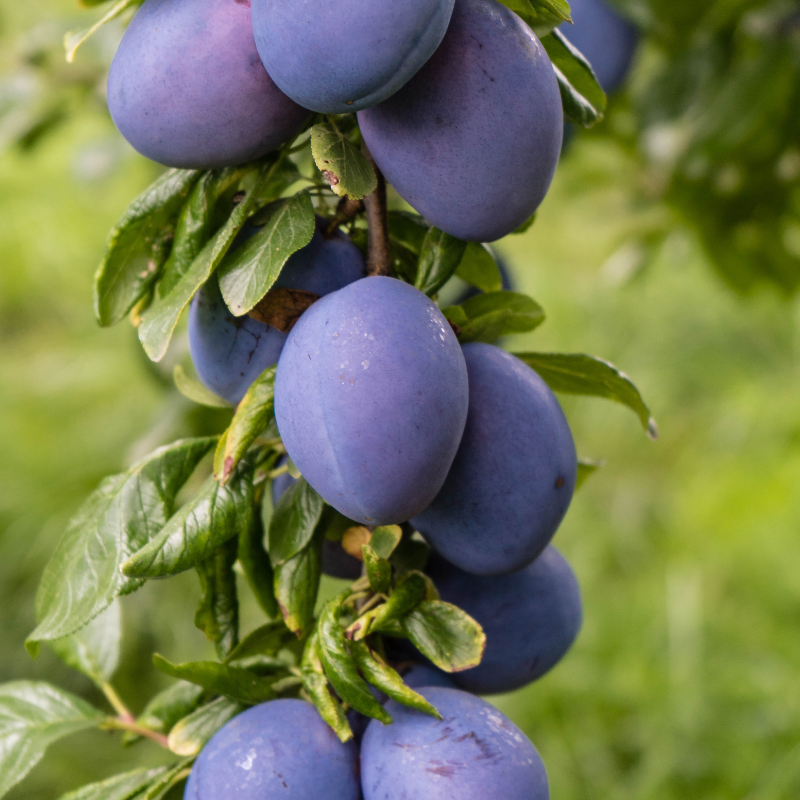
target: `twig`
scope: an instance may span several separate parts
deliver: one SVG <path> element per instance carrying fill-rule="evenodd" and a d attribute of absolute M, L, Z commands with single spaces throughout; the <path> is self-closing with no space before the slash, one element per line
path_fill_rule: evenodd
<path fill-rule="evenodd" d="M 338 227 L 352 219 L 364 210 L 364 202 L 361 200 L 354 200 L 346 196 L 341 198 L 337 206 L 336 212 L 325 231 L 325 236 L 331 236 Z"/>
<path fill-rule="evenodd" d="M 100 687 L 106 698 L 117 714 L 119 718 L 128 722 L 134 722 L 135 718 L 121 699 L 114 688 L 108 682 L 101 682 Z"/>
<path fill-rule="evenodd" d="M 375 191 L 364 199 L 368 226 L 368 251 L 367 274 L 371 276 L 389 276 L 391 267 L 391 259 L 389 245 L 387 208 L 386 183 L 384 178 L 365 144 L 362 151 L 374 168 L 377 178 L 377 187 Z"/>
<path fill-rule="evenodd" d="M 167 736 L 135 723 L 119 717 L 109 717 L 101 723 L 100 727 L 109 730 L 123 730 L 150 739 L 166 749 L 170 749 Z"/>

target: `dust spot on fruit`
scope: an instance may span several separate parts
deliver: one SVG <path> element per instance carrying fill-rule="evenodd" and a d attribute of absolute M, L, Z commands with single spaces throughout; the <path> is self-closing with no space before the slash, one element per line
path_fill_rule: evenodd
<path fill-rule="evenodd" d="M 555 488 L 560 488 L 564 486 L 565 481 L 563 477 L 559 475 L 556 479 L 555 484 Z"/>

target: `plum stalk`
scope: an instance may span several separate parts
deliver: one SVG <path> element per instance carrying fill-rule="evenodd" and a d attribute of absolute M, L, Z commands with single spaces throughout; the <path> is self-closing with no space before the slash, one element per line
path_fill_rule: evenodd
<path fill-rule="evenodd" d="M 364 198 L 368 228 L 368 245 L 367 274 L 371 276 L 390 276 L 391 262 L 389 243 L 387 207 L 386 182 L 384 177 L 365 144 L 362 151 L 374 168 L 377 178 L 377 187 L 373 193 Z"/>

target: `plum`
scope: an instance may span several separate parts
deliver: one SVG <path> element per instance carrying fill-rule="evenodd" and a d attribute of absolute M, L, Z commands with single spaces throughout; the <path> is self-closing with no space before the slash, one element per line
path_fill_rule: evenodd
<path fill-rule="evenodd" d="M 196 771 L 192 770 L 186 782 L 183 796 L 184 800 L 198 800 L 198 797 L 196 783 Z"/>
<path fill-rule="evenodd" d="M 554 534 L 568 508 L 575 487 L 577 460 L 572 434 L 556 398 L 539 376 L 514 356 L 489 344 L 473 343 L 463 347 L 469 378 L 469 412 L 463 439 L 441 492 L 423 512 L 410 522 L 444 558 L 467 572 L 487 575 L 509 573 L 523 568 L 541 553 Z"/>
<path fill-rule="evenodd" d="M 417 690 L 422 687 L 437 687 L 456 688 L 456 685 L 451 677 L 446 673 L 439 669 L 429 665 L 421 664 L 416 664 L 402 676 L 405 683 L 411 688 Z"/>
<path fill-rule="evenodd" d="M 362 572 L 362 562 L 344 550 L 340 541 L 323 539 L 321 564 L 323 573 L 332 577 L 353 581 L 359 578 Z M 287 472 L 274 479 L 272 483 L 272 496 L 273 506 L 276 506 L 280 497 L 296 480 Z M 279 466 L 285 463 L 285 457 L 279 462 Z"/>
<path fill-rule="evenodd" d="M 418 691 L 438 709 L 444 719 L 439 720 L 390 700 L 385 707 L 395 721 L 392 725 L 384 726 L 373 720 L 368 726 L 361 744 L 362 791 L 364 800 L 406 800 L 413 797 L 431 800 L 548 800 L 549 792 L 546 770 L 535 747 L 509 719 L 483 699 L 459 690 L 440 687 L 425 687 Z"/>
<path fill-rule="evenodd" d="M 456 0 L 450 26 L 437 52 L 408 83 L 388 100 L 358 114 L 362 136 L 378 166 L 400 195 L 435 226 L 461 239 L 483 242 L 496 240 L 517 228 L 533 214 L 549 188 L 560 153 L 564 115 L 555 74 L 545 50 L 531 29 L 513 12 L 494 0 Z"/>
<path fill-rule="evenodd" d="M 309 484 L 332 506 L 351 519 L 367 525 L 402 523 L 428 506 L 441 487 L 458 448 L 467 415 L 468 394 L 466 365 L 455 335 L 436 305 L 417 289 L 396 279 L 373 275 L 321 298 L 305 312 L 291 331 L 278 363 L 275 386 L 275 412 L 278 428 L 287 453 Z"/>
<path fill-rule="evenodd" d="M 337 3 L 321 3 L 308 0 L 252 0 L 251 15 L 256 44 L 264 66 L 281 90 L 302 106 L 322 113 L 344 113 L 367 108 L 388 98 L 404 85 L 432 55 L 443 39 L 452 13 L 454 0 L 405 0 L 401 2 L 385 3 L 368 0 L 341 0 Z"/>
<path fill-rule="evenodd" d="M 249 4 L 236 0 L 146 0 L 128 27 L 111 66 L 108 81 L 108 102 L 110 114 L 121 133 L 135 149 L 152 160 L 172 167 L 215 168 L 240 164 L 261 157 L 293 137 L 310 114 L 281 92 L 270 78 L 258 57 L 251 26 Z"/>
<path fill-rule="evenodd" d="M 216 278 L 212 276 L 193 299 L 189 316 L 189 342 L 192 359 L 199 378 L 207 388 L 235 404 L 239 402 L 252 382 L 264 369 L 276 363 L 288 335 L 248 316 L 236 317 L 229 311 L 221 295 Z M 338 231 L 329 236 L 322 235 L 328 222 L 318 216 L 314 236 L 309 244 L 289 258 L 274 286 L 304 290 L 324 295 L 363 277 L 365 270 L 363 255 L 347 236 Z M 240 237 L 240 242 L 258 231 L 257 215 Z"/>
<path fill-rule="evenodd" d="M 278 699 L 252 707 L 236 717 L 216 732 L 201 752 L 192 770 L 196 800 L 218 800 L 223 797 L 239 800 L 263 800 L 274 796 L 290 800 L 318 800 L 322 786 L 325 796 L 337 800 L 360 800 L 358 751 L 354 741 L 343 745 L 311 704 L 301 700 Z M 185 800 L 195 800 L 194 796 L 185 793 Z"/>
<path fill-rule="evenodd" d="M 441 594 L 441 599 L 459 606 L 480 623 L 487 637 L 485 653 L 479 666 L 453 675 L 452 680 L 462 689 L 480 694 L 492 694 L 515 690 L 543 676 L 565 655 L 578 635 L 582 620 L 582 605 L 577 580 L 568 563 L 554 547 L 548 546 L 537 559 L 520 571 L 504 576 L 478 576 L 467 573 L 439 558 L 433 558 L 426 569 Z"/>
<path fill-rule="evenodd" d="M 571 0 L 570 5 L 574 25 L 565 24 L 559 29 L 573 45 L 589 60 L 602 87 L 608 93 L 615 91 L 623 82 L 631 65 L 638 40 L 636 28 L 603 0 Z"/>

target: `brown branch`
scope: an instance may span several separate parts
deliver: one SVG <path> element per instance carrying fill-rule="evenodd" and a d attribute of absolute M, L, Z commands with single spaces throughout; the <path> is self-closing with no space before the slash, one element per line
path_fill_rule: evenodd
<path fill-rule="evenodd" d="M 249 316 L 265 324 L 271 325 L 280 331 L 286 333 L 290 331 L 303 312 L 319 299 L 320 295 L 303 290 L 291 289 L 281 287 L 271 289 L 249 313 Z"/>
<path fill-rule="evenodd" d="M 351 220 L 364 210 L 364 204 L 362 200 L 355 200 L 346 196 L 341 198 L 337 206 L 335 215 L 325 230 L 325 235 L 330 236 L 343 224 Z"/>
<path fill-rule="evenodd" d="M 371 276 L 389 276 L 391 269 L 391 260 L 389 244 L 386 187 L 385 180 L 365 144 L 362 151 L 374 168 L 378 181 L 376 190 L 364 199 L 368 226 L 368 251 L 367 274 Z"/>

